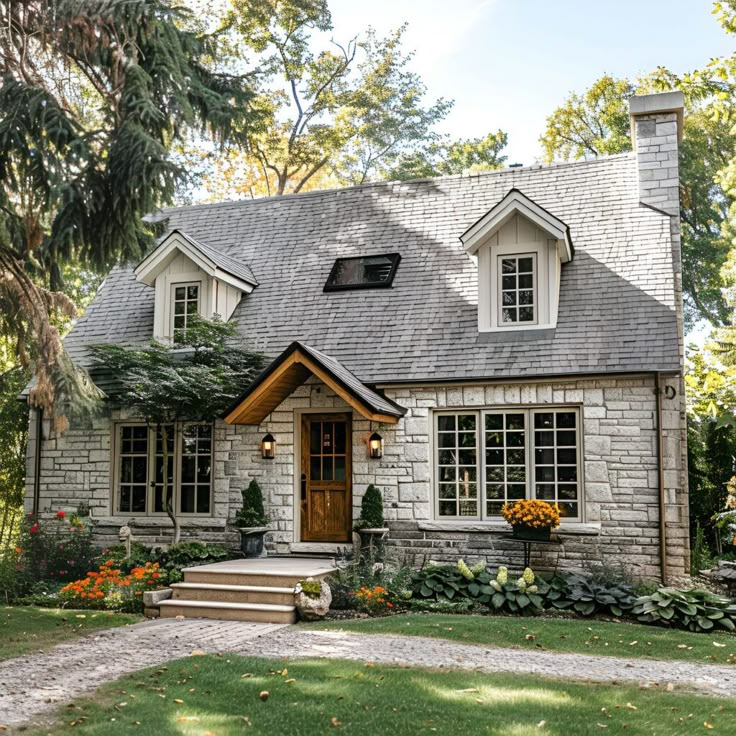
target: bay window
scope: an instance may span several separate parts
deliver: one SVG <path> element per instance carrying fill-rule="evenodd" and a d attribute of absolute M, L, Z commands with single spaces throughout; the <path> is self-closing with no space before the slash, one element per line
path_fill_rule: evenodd
<path fill-rule="evenodd" d="M 142 423 L 116 424 L 114 440 L 115 464 L 114 487 L 116 512 L 126 514 L 151 515 L 166 513 L 166 496 L 163 483 L 163 433 Z M 177 514 L 211 514 L 212 466 L 212 425 L 204 423 L 181 423 L 167 426 L 168 466 L 168 488 L 172 493 L 173 503 Z"/>
<path fill-rule="evenodd" d="M 505 503 L 527 498 L 534 498 L 558 504 L 562 518 L 570 520 L 581 520 L 581 508 L 579 411 L 574 408 L 553 408 L 523 409 L 514 408 L 435 413 L 435 479 L 437 516 L 441 518 L 476 519 L 498 519 Z"/>

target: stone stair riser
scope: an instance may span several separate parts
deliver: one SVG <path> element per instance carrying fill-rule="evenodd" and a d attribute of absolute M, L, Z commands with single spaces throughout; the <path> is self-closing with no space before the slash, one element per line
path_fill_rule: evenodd
<path fill-rule="evenodd" d="M 222 573 L 200 572 L 189 570 L 184 573 L 184 581 L 188 583 L 202 583 L 236 585 L 246 585 L 270 587 L 288 587 L 292 588 L 305 577 L 297 575 L 281 575 L 227 572 Z M 317 579 L 322 576 L 315 576 Z"/>
<path fill-rule="evenodd" d="M 286 612 L 276 611 L 268 611 L 208 608 L 206 601 L 201 607 L 185 606 L 180 607 L 173 605 L 161 606 L 160 612 L 162 618 L 174 618 L 179 615 L 188 618 L 199 618 L 270 623 L 280 623 L 287 624 L 294 623 L 297 617 L 296 610 Z"/>
<path fill-rule="evenodd" d="M 259 603 L 285 605 L 294 605 L 294 593 L 255 591 L 237 591 L 221 590 L 203 587 L 198 589 L 178 589 L 174 587 L 172 599 L 177 600 L 206 601 L 240 603 Z"/>

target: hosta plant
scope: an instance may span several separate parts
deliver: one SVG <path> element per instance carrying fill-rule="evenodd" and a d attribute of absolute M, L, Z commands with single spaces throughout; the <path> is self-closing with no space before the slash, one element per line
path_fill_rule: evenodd
<path fill-rule="evenodd" d="M 530 568 L 526 568 L 521 576 L 515 580 L 509 580 L 507 567 L 500 567 L 495 578 L 488 582 L 493 591 L 487 604 L 496 611 L 531 614 L 541 612 L 544 606 L 545 596 L 548 590 L 548 586 L 546 582 L 536 577 Z"/>
<path fill-rule="evenodd" d="M 588 616 L 596 614 L 608 614 L 619 617 L 632 608 L 636 600 L 632 587 L 624 583 L 609 583 L 599 580 L 592 576 L 573 573 L 557 575 L 550 581 L 550 588 L 547 594 L 548 605 L 558 609 L 571 610 L 584 616 Z"/>
<path fill-rule="evenodd" d="M 639 597 L 636 601 L 632 611 L 639 621 L 646 623 L 655 623 L 683 628 L 696 632 L 702 632 L 720 628 L 730 631 L 736 630 L 736 603 L 728 599 L 705 590 L 680 590 L 672 588 L 661 588 L 652 594 Z"/>
<path fill-rule="evenodd" d="M 468 578 L 464 576 L 457 566 L 445 565 L 447 566 L 427 566 L 416 572 L 412 578 L 412 590 L 414 598 L 452 600 L 465 597 L 469 582 Z"/>

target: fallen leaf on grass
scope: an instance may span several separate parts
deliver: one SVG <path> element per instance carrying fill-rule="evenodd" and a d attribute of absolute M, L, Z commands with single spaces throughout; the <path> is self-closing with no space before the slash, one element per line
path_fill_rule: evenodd
<path fill-rule="evenodd" d="M 338 727 L 343 725 L 342 722 L 337 719 L 337 717 L 332 717 L 331 720 L 331 725 L 334 727 Z"/>
<path fill-rule="evenodd" d="M 703 724 L 706 729 L 712 729 L 714 728 L 713 725 L 708 722 L 704 722 L 704 724 Z"/>
<path fill-rule="evenodd" d="M 191 656 L 206 656 L 206 652 L 202 650 L 198 649 L 196 649 L 191 652 Z"/>
<path fill-rule="evenodd" d="M 632 704 L 628 702 L 627 701 L 626 706 L 627 708 L 634 711 L 638 710 L 638 708 Z"/>
<path fill-rule="evenodd" d="M 173 702 L 177 704 L 183 704 L 184 702 L 182 699 L 176 698 L 172 700 L 174 701 Z"/>
<path fill-rule="evenodd" d="M 290 678 L 285 681 L 286 684 L 290 684 L 296 682 L 296 678 Z"/>
<path fill-rule="evenodd" d="M 724 648 L 728 645 L 717 642 L 713 642 L 713 645 L 718 648 Z"/>
<path fill-rule="evenodd" d="M 261 691 L 259 695 L 260 699 L 264 702 L 268 701 L 269 695 L 270 695 L 268 691 Z"/>
<path fill-rule="evenodd" d="M 200 718 L 195 716 L 184 716 L 177 718 L 177 722 L 197 722 L 201 719 Z"/>
<path fill-rule="evenodd" d="M 542 720 L 536 724 L 536 727 L 539 728 L 544 728 L 546 724 L 546 720 Z"/>

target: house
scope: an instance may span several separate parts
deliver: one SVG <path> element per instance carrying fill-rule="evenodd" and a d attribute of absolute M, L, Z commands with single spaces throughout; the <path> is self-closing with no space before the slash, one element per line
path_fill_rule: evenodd
<path fill-rule="evenodd" d="M 633 153 L 559 165 L 518 167 L 496 172 L 418 181 L 378 183 L 338 190 L 166 210 L 169 232 L 142 264 L 114 267 L 64 344 L 73 358 L 85 364 L 87 345 L 107 341 L 142 346 L 153 337 L 169 341 L 194 312 L 236 321 L 244 342 L 267 355 L 270 365 L 215 424 L 186 424 L 177 435 L 174 466 L 175 499 L 185 538 L 234 542 L 232 523 L 244 486 L 255 477 L 264 490 L 271 524 L 267 547 L 278 554 L 330 551 L 349 543 L 363 492 L 371 482 L 383 491 L 391 550 L 414 560 L 517 562 L 522 552 L 499 513 L 505 500 L 534 497 L 558 503 L 564 516 L 555 544 L 534 549 L 535 567 L 579 568 L 594 562 L 622 565 L 635 575 L 671 579 L 686 573 L 689 561 L 678 185 L 678 142 L 682 134 L 683 96 L 677 92 L 631 99 Z M 134 418 L 117 414 L 57 436 L 34 415 L 28 454 L 28 506 L 45 510 L 89 504 L 100 540 L 116 539 L 119 526 L 134 520 L 135 535 L 150 543 L 169 540 L 172 526 L 160 505 L 153 432 Z"/>

